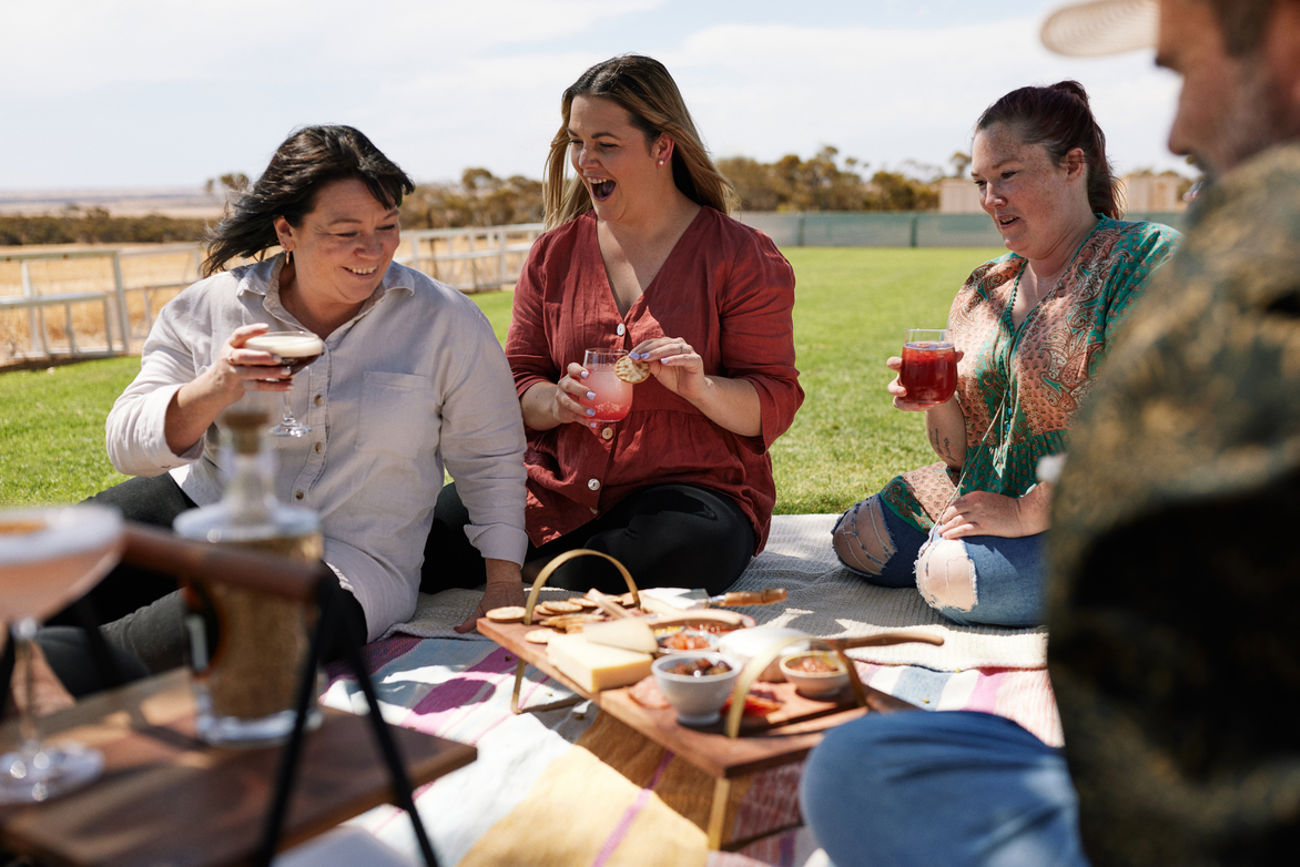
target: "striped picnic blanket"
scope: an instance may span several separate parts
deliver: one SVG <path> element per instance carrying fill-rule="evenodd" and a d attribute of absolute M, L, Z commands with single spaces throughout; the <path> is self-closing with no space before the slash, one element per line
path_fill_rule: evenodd
<path fill-rule="evenodd" d="M 694 805 L 684 812 L 702 824 L 712 783 L 679 760 L 603 715 L 587 702 L 567 709 L 515 715 L 509 709 L 516 657 L 488 641 L 395 637 L 367 646 L 367 656 L 385 719 L 392 723 L 477 746 L 478 761 L 418 791 L 416 801 L 441 863 L 490 864 L 494 863 L 637 864 L 641 855 L 656 863 L 741 863 L 732 856 L 707 853 L 704 832 L 677 811 L 685 801 Z M 1054 708 L 1037 705 L 1050 691 L 1043 670 L 994 669 L 941 672 L 918 667 L 858 663 L 864 682 L 925 708 L 982 710 L 1007 715 L 1026 723 L 1055 723 Z M 797 783 L 801 765 L 790 765 L 739 784 L 731 834 L 737 839 L 797 821 Z M 802 864 L 815 846 L 806 833 L 796 830 L 750 846 L 741 853 L 764 864 Z M 393 847 L 414 854 L 418 851 L 403 812 L 382 806 L 353 821 Z M 548 703 L 569 693 L 530 666 L 520 695 L 523 707 Z M 362 711 L 365 702 L 352 679 L 336 676 L 325 696 L 326 705 Z M 609 758 L 610 750 L 631 749 L 640 759 L 627 767 Z M 646 839 L 658 841 L 647 850 Z"/>
<path fill-rule="evenodd" d="M 423 600 L 414 620 L 364 649 L 385 719 L 393 723 L 477 746 L 477 761 L 419 790 L 415 801 L 441 864 L 706 864 L 716 867 L 806 864 L 818 847 L 805 828 L 769 836 L 735 853 L 708 852 L 703 830 L 713 783 L 700 772 L 586 702 L 563 709 L 515 715 L 509 708 L 516 658 L 482 636 L 452 637 L 451 627 L 471 611 L 475 595 L 452 590 Z M 860 634 L 889 629 L 921 627 L 945 635 L 944 648 L 916 645 L 852 650 L 862 682 L 930 710 L 982 710 L 1012 718 L 1050 744 L 1061 744 L 1061 729 L 1043 660 L 1046 638 L 1042 630 L 964 629 L 943 623 L 911 592 L 866 586 L 828 557 L 831 516 L 777 516 L 769 546 L 732 589 L 788 588 L 789 605 L 747 609 L 757 620 L 793 626 L 820 635 Z M 728 819 L 730 839 L 741 839 L 798 821 L 797 784 L 803 766 L 796 764 L 754 774 L 733 784 Z M 382 806 L 349 822 L 399 851 L 417 857 L 418 849 L 404 813 Z M 529 666 L 520 697 L 524 708 L 568 697 L 569 691 Z M 364 700 L 352 679 L 335 673 L 322 701 L 340 709 L 364 710 Z"/>

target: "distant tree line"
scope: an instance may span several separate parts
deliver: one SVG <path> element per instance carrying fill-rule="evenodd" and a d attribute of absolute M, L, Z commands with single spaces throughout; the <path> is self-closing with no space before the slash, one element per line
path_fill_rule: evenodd
<path fill-rule="evenodd" d="M 808 160 L 792 154 L 768 164 L 740 156 L 718 160 L 718 168 L 734 183 L 745 211 L 903 211 L 934 210 L 938 204 L 938 182 L 945 174 L 940 168 L 909 161 L 902 171 L 880 169 L 867 176 L 867 165 L 852 157 L 842 158 L 835 147 L 825 146 Z M 537 222 L 543 220 L 542 183 L 519 175 L 499 179 L 485 168 L 466 169 L 457 182 L 421 184 L 401 203 L 401 224 L 408 229 L 472 227 Z M 102 207 L 81 208 L 73 205 L 54 215 L 0 215 L 0 246 L 73 243 L 151 243 L 202 240 L 210 220 L 159 215 L 117 216 Z M 237 192 L 250 181 L 244 174 L 232 172 L 205 181 L 205 190 L 211 195 L 219 186 Z M 961 176 L 970 158 L 959 152 L 952 157 L 953 173 Z"/>
<path fill-rule="evenodd" d="M 878 170 L 867 176 L 867 164 L 852 157 L 841 158 L 838 148 L 824 145 L 812 158 L 805 160 L 794 154 L 784 156 L 774 163 L 766 164 L 744 157 L 725 158 L 718 161 L 718 169 L 733 182 L 745 211 L 920 211 L 937 209 L 939 200 L 939 181 L 946 175 L 941 168 L 912 161 L 905 163 L 905 171 Z M 954 174 L 960 176 L 969 162 L 968 155 L 957 153 L 952 156 Z"/>
<path fill-rule="evenodd" d="M 0 246 L 40 245 L 46 244 L 132 243 L 188 242 L 201 239 L 207 223 L 202 219 L 177 218 L 154 214 L 139 216 L 115 216 L 103 207 L 80 208 L 72 205 L 57 214 L 41 215 L 0 215 Z"/>

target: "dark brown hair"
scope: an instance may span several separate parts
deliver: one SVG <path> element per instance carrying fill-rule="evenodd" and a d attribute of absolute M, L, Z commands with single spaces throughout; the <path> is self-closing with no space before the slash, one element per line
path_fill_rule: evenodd
<path fill-rule="evenodd" d="M 591 208 L 590 199 L 585 187 L 576 177 L 565 182 L 565 171 L 568 161 L 570 112 L 573 100 L 579 96 L 599 97 L 613 101 L 629 113 L 632 124 L 642 131 L 648 144 L 652 144 L 659 135 L 666 134 L 675 142 L 671 157 L 674 182 L 681 192 L 696 203 L 728 214 L 738 201 L 732 185 L 715 167 L 700 137 L 678 88 L 668 71 L 658 60 L 640 55 L 630 54 L 615 57 L 592 66 L 564 91 L 562 98 L 562 124 L 552 141 L 546 162 L 545 207 L 547 226 L 553 227 L 569 221 Z"/>
<path fill-rule="evenodd" d="M 404 195 L 414 190 L 414 185 L 408 176 L 381 152 L 359 131 L 349 126 L 308 126 L 293 133 L 279 146 L 266 169 L 251 188 L 239 196 L 220 223 L 208 234 L 209 253 L 202 266 L 205 276 L 221 271 L 227 262 L 236 257 L 259 257 L 279 243 L 273 224 L 276 217 L 282 216 L 294 227 L 300 226 L 303 216 L 314 208 L 316 194 L 323 185 L 337 180 L 360 179 L 378 202 L 389 208 L 399 206 Z"/>
<path fill-rule="evenodd" d="M 1091 111 L 1086 91 L 1077 81 L 1066 80 L 1047 87 L 1024 87 L 1006 94 L 986 109 L 977 122 L 976 131 L 982 131 L 999 122 L 1015 129 L 1026 144 L 1042 144 L 1053 163 L 1059 165 L 1071 149 L 1080 148 L 1084 152 L 1087 168 L 1087 191 L 1091 211 L 1117 219 L 1122 211 L 1116 181 L 1105 150 L 1106 140 Z"/>

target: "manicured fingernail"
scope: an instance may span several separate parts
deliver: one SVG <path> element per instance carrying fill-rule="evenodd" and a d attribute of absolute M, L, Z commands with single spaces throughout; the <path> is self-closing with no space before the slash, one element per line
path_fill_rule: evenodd
<path fill-rule="evenodd" d="M 594 400 L 596 396 L 594 392 L 588 391 L 585 396 L 589 400 Z"/>
<path fill-rule="evenodd" d="M 586 413 L 590 418 L 590 416 L 594 416 L 595 412 L 593 408 L 590 408 L 586 409 Z"/>
<path fill-rule="evenodd" d="M 582 370 L 580 374 L 580 378 L 586 379 L 588 376 L 588 371 L 586 370 Z"/>

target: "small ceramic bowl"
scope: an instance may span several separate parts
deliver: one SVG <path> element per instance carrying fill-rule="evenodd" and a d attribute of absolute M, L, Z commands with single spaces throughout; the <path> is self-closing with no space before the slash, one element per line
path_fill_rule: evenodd
<path fill-rule="evenodd" d="M 652 672 L 659 689 L 676 711 L 678 720 L 681 724 L 698 726 L 711 724 L 719 721 L 721 708 L 732 691 L 743 666 L 715 652 L 685 652 L 670 654 L 656 659 L 652 664 Z M 688 672 L 721 665 L 726 665 L 728 670 L 713 674 L 693 674 Z"/>
<path fill-rule="evenodd" d="M 787 680 L 792 683 L 800 694 L 810 698 L 828 698 L 840 692 L 849 683 L 849 677 L 837 654 L 826 651 L 808 651 L 785 656 L 780 661 L 780 667 Z"/>

